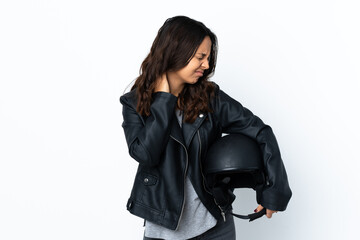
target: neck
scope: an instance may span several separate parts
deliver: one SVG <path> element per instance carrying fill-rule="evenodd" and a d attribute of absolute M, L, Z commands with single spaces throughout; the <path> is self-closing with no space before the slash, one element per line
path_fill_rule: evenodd
<path fill-rule="evenodd" d="M 168 84 L 169 82 L 170 93 L 178 97 L 179 93 L 180 94 L 184 87 L 184 84 L 175 73 L 171 72 L 168 72 L 167 74 Z"/>

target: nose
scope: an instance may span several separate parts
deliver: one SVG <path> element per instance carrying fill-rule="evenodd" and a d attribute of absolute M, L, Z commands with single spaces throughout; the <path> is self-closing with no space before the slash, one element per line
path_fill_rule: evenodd
<path fill-rule="evenodd" d="M 205 69 L 209 69 L 209 62 L 207 59 L 203 61 L 201 65 L 202 68 Z"/>

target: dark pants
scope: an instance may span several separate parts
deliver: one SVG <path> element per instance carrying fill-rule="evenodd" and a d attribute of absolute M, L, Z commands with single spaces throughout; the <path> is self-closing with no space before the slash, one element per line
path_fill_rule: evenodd
<path fill-rule="evenodd" d="M 225 223 L 223 220 L 218 220 L 217 225 L 200 235 L 190 239 L 188 240 L 225 240 L 223 239 L 230 240 L 236 240 L 236 235 L 235 230 L 234 219 L 232 215 L 228 214 L 227 214 Z M 144 236 L 143 240 L 160 240 L 162 239 L 152 238 L 148 238 Z"/>

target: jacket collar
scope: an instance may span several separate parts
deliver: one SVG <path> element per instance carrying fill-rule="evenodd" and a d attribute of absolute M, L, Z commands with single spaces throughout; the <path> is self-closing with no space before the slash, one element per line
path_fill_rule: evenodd
<path fill-rule="evenodd" d="M 196 132 L 199 128 L 204 120 L 206 119 L 207 115 L 207 113 L 200 113 L 194 122 L 195 123 L 187 123 L 183 122 L 182 124 L 182 128 L 179 126 L 176 115 L 175 111 L 174 110 L 173 122 L 172 120 L 170 134 L 179 141 L 187 147 L 185 148 L 189 148 L 191 142 Z M 128 95 L 130 102 L 134 109 L 136 109 L 136 104 L 135 89 L 126 94 L 127 95 Z M 139 115 L 143 123 L 145 124 L 145 119 L 141 116 Z"/>
<path fill-rule="evenodd" d="M 205 119 L 206 119 L 207 115 L 206 113 L 201 113 L 196 119 L 194 123 L 183 123 L 183 133 L 185 141 L 187 148 L 189 147 L 192 140 L 196 132 L 199 128 Z"/>

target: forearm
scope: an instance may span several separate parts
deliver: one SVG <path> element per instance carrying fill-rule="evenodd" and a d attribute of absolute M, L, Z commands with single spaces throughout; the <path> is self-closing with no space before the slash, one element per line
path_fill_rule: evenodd
<path fill-rule="evenodd" d="M 178 99 L 172 94 L 164 92 L 158 92 L 153 94 L 153 101 L 150 107 L 151 114 L 146 118 L 144 124 L 141 120 L 136 111 L 123 102 L 123 115 L 124 119 L 123 126 L 129 149 L 129 154 L 140 163 L 148 165 L 156 165 L 159 163 L 160 157 L 166 142 L 168 140 L 170 132 L 170 124 L 174 115 L 174 110 Z"/>
<path fill-rule="evenodd" d="M 286 209 L 287 204 L 291 197 L 292 193 L 289 185 L 285 168 L 281 156 L 279 147 L 275 136 L 270 126 L 266 125 L 263 121 L 249 110 L 244 107 L 238 102 L 223 92 L 219 90 L 215 106 L 218 119 L 220 120 L 223 133 L 241 133 L 255 140 L 256 140 L 262 151 L 264 166 L 268 184 L 264 188 L 262 197 L 260 203 L 268 209 L 281 211 Z"/>

